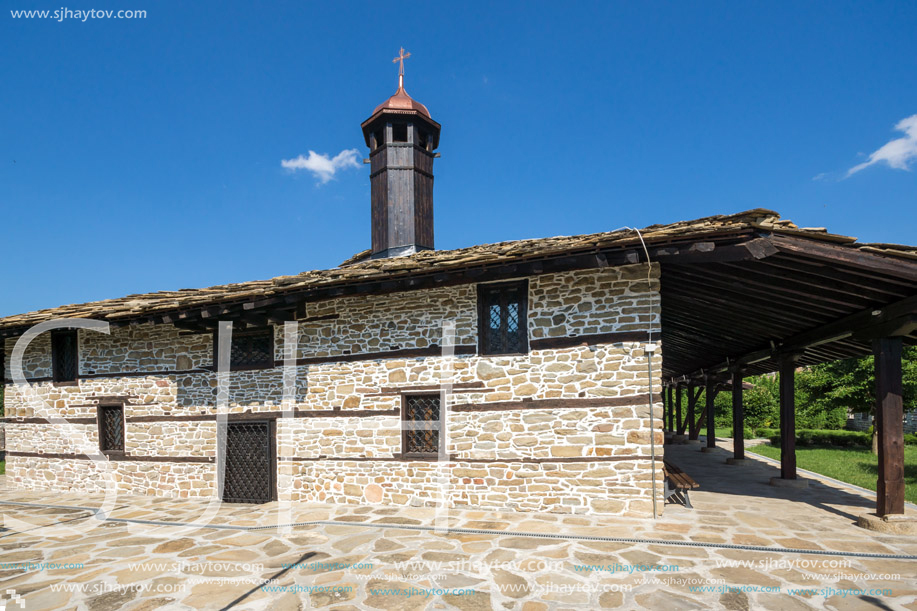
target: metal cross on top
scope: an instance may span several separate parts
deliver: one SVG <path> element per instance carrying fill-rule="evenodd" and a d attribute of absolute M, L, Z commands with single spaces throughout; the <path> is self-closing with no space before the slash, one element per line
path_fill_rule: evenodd
<path fill-rule="evenodd" d="M 393 59 L 393 63 L 399 62 L 399 88 L 403 88 L 404 66 L 404 59 L 405 59 L 411 56 L 410 52 L 406 53 L 403 47 L 401 47 L 399 56 Z"/>

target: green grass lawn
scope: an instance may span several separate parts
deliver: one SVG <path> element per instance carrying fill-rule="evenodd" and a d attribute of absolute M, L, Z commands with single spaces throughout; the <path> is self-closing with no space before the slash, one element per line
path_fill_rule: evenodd
<path fill-rule="evenodd" d="M 723 428 L 715 427 L 715 433 L 716 437 L 721 438 L 733 438 L 733 432 L 731 427 Z M 705 425 L 699 432 L 700 435 L 706 435 L 707 430 Z"/>
<path fill-rule="evenodd" d="M 877 457 L 868 449 L 813 447 L 797 447 L 796 452 L 798 467 L 875 491 L 877 482 Z M 907 501 L 917 504 L 917 446 L 905 446 L 905 496 Z M 747 448 L 747 452 L 752 452 L 779 460 L 780 456 L 780 447 L 761 445 Z"/>
<path fill-rule="evenodd" d="M 726 438 L 733 438 L 733 432 L 732 427 L 727 427 L 723 428 L 715 427 L 715 433 L 717 437 Z M 761 435 L 755 435 L 756 431 L 746 428 L 746 433 L 745 438 L 750 439 Z M 706 428 L 704 427 L 699 433 L 706 436 Z"/>

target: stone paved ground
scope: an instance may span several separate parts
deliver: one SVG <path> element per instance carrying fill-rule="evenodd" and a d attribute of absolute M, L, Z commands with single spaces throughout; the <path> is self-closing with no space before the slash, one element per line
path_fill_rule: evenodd
<path fill-rule="evenodd" d="M 0 591 L 6 600 L 11 589 L 25 601 L 24 611 L 47 609 L 124 610 L 181 609 L 521 609 L 525 610 L 618 608 L 681 609 L 917 609 L 917 560 L 827 556 L 780 551 L 787 548 L 917 556 L 917 537 L 877 535 L 854 526 L 855 516 L 869 510 L 875 502 L 863 494 L 815 481 L 808 490 L 777 489 L 766 484 L 777 469 L 758 461 L 739 467 L 724 465 L 725 450 L 705 455 L 690 445 L 666 447 L 667 454 L 702 485 L 692 496 L 694 511 L 667 504 L 664 516 L 656 521 L 464 510 L 451 512 L 450 525 L 497 532 L 477 534 L 409 530 L 397 526 L 434 524 L 433 509 L 295 505 L 288 515 L 276 504 L 265 506 L 224 505 L 206 526 L 158 526 L 137 521 L 201 522 L 205 503 L 143 497 L 118 497 L 102 522 L 80 507 L 100 508 L 103 497 L 0 490 L 0 501 L 61 505 L 57 508 L 0 504 L 6 530 L 0 533 Z M 646 539 L 658 541 L 616 542 L 526 536 L 519 532 Z M 324 520 L 335 523 L 295 526 L 287 531 L 243 529 L 279 523 Z M 657 573 L 611 570 L 614 566 L 662 565 L 679 568 Z M 74 568 L 15 566 L 1 563 L 76 563 Z M 723 545 L 765 546 L 774 551 L 733 550 Z M 891 590 L 891 594 L 839 592 L 857 589 Z M 679 546 L 675 542 L 702 542 L 710 546 Z M 89 528 L 84 532 L 63 532 L 62 528 Z"/>

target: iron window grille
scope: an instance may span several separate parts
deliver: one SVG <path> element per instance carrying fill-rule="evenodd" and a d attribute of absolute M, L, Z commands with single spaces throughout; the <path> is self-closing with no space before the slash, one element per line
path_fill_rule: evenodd
<path fill-rule="evenodd" d="M 441 443 L 441 403 L 439 394 L 405 394 L 403 398 L 402 414 L 403 412 L 402 440 L 404 457 L 429 459 L 438 457 Z"/>
<path fill-rule="evenodd" d="M 124 453 L 124 414 L 123 405 L 106 405 L 98 408 L 99 443 L 100 449 L 103 453 Z"/>
<path fill-rule="evenodd" d="M 274 363 L 274 336 L 273 327 L 242 331 L 232 331 L 230 354 L 230 370 L 242 370 L 261 369 L 273 367 Z M 219 351 L 218 342 L 218 333 L 214 331 L 214 368 L 217 364 Z"/>
<path fill-rule="evenodd" d="M 221 453 L 225 458 L 221 497 L 224 502 L 233 503 L 265 503 L 276 499 L 276 468 L 275 425 L 274 421 L 239 421 L 226 423 L 225 435 L 220 435 Z"/>
<path fill-rule="evenodd" d="M 78 372 L 78 339 L 77 330 L 53 330 L 51 337 L 52 367 L 52 377 L 54 382 L 72 382 L 77 380 Z"/>
<path fill-rule="evenodd" d="M 523 354 L 528 352 L 527 319 L 527 280 L 518 282 L 482 285 L 478 286 L 478 299 L 479 353 L 484 355 Z"/>

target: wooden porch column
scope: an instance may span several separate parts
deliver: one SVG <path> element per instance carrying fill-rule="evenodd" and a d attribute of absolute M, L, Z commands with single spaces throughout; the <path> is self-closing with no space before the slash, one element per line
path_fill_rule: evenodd
<path fill-rule="evenodd" d="M 673 385 L 669 384 L 667 388 L 668 402 L 669 407 L 668 416 L 668 426 L 670 432 L 674 430 L 673 420 L 674 422 L 673 396 Z"/>
<path fill-rule="evenodd" d="M 663 428 L 667 429 L 668 416 L 669 404 L 668 406 L 666 387 L 667 386 L 663 385 L 661 395 L 663 406 Z"/>
<path fill-rule="evenodd" d="M 781 477 L 770 477 L 770 484 L 774 486 L 793 488 L 808 488 L 808 480 L 802 479 L 797 479 L 796 466 L 795 439 L 796 428 L 795 423 L 795 372 L 797 361 L 800 355 L 795 353 L 786 353 L 779 356 L 779 388 L 780 410 L 781 464 Z"/>
<path fill-rule="evenodd" d="M 873 349 L 875 358 L 876 396 L 876 427 L 878 435 L 878 457 L 877 514 L 880 518 L 890 514 L 904 514 L 903 404 L 902 397 L 902 337 L 887 337 L 873 340 Z"/>
<path fill-rule="evenodd" d="M 715 406 L 714 402 L 716 394 L 716 384 L 712 376 L 706 376 L 705 398 L 707 415 L 707 431 L 706 448 L 712 451 L 716 447 L 715 432 Z"/>
<path fill-rule="evenodd" d="M 695 407 L 699 395 L 695 395 L 695 385 L 692 383 L 688 385 L 688 399 L 687 422 L 686 430 L 689 434 L 689 440 L 698 438 L 694 430 L 696 419 L 695 413 L 696 413 Z"/>
<path fill-rule="evenodd" d="M 796 355 L 789 354 L 781 356 L 779 374 L 780 424 L 781 446 L 781 478 L 785 480 L 795 480 L 797 476 L 796 469 L 795 436 L 796 429 L 795 422 L 795 383 Z"/>
<path fill-rule="evenodd" d="M 680 385 L 676 385 L 676 421 L 677 419 L 675 431 L 681 430 L 682 420 L 682 390 Z"/>
<path fill-rule="evenodd" d="M 742 386 L 743 378 L 741 371 L 733 369 L 731 378 L 732 382 L 733 433 L 733 439 L 734 453 L 732 458 L 726 461 L 732 464 L 744 464 L 745 459 L 744 448 L 744 421 L 743 390 Z"/>

